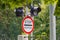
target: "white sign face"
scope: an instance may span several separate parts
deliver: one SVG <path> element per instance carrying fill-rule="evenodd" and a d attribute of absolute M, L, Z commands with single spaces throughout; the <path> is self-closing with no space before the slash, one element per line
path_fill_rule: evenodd
<path fill-rule="evenodd" d="M 24 25 L 24 30 L 28 32 L 30 32 L 31 31 L 33 27 L 32 28 L 33 25 L 32 20 L 28 18 L 26 19 L 25 19 L 24 23 L 23 27 Z"/>
<path fill-rule="evenodd" d="M 25 18 L 24 19 L 22 22 L 22 29 L 25 33 L 29 34 L 33 31 L 34 27 L 33 28 L 34 24 L 34 23 L 31 17 L 28 16 Z"/>

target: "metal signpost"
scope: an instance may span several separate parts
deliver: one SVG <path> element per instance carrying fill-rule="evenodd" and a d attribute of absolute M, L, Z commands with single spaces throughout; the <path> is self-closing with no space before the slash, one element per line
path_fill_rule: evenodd
<path fill-rule="evenodd" d="M 24 10 L 23 7 L 19 7 L 14 10 L 15 11 L 17 17 L 24 17 L 24 19 L 22 20 L 22 30 L 28 35 L 28 34 L 31 34 L 31 40 L 33 40 L 33 30 L 34 30 L 34 16 L 37 16 L 39 12 L 41 11 L 41 8 L 38 6 L 38 7 L 35 7 L 33 6 L 33 0 L 31 0 L 31 9 L 30 12 L 28 12 L 28 6 L 26 6 L 25 10 L 26 9 L 25 17 L 24 17 Z M 26 0 L 27 5 L 29 4 L 27 2 L 28 2 L 28 0 Z M 27 37 L 28 38 L 28 37 Z M 27 39 L 28 40 L 28 39 Z"/>
<path fill-rule="evenodd" d="M 33 37 L 33 31 L 31 34 L 31 40 L 33 40 L 32 35 Z M 33 6 L 33 0 L 31 0 L 31 6 Z M 31 18 L 34 20 L 34 17 Z"/>

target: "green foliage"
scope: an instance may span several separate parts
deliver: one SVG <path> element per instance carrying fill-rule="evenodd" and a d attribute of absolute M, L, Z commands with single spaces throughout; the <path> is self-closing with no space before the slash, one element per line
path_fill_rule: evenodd
<path fill-rule="evenodd" d="M 15 16 L 15 13 L 13 11 L 9 9 L 5 9 L 5 10 L 3 10 L 1 9 L 1 11 L 0 11 L 0 35 L 1 35 L 0 38 L 1 38 L 2 34 L 4 37 L 2 37 L 2 38 L 8 38 L 8 39 L 11 38 L 11 40 L 13 40 L 14 38 L 17 39 L 17 35 L 21 34 L 21 21 L 22 21 L 22 18 L 18 18 Z M 5 34 L 3 35 L 3 34 Z M 4 35 L 5 35 L 5 36 Z"/>
<path fill-rule="evenodd" d="M 35 27 L 34 34 L 37 40 L 41 39 L 41 40 L 45 40 L 45 39 L 43 39 L 44 35 L 45 34 L 41 34 L 45 32 L 47 35 L 45 38 L 47 39 L 46 40 L 50 40 L 49 39 L 49 13 L 48 6 L 46 6 L 44 7 L 46 8 L 42 7 L 42 10 L 37 17 L 36 16 L 34 22 L 35 20 L 35 25 L 34 29 Z M 42 6 L 44 6 L 43 3 Z M 47 22 L 47 20 L 48 20 L 48 21 Z M 39 36 L 38 37 L 38 35 L 39 35 Z M 43 36 L 42 37 L 42 35 L 43 35 Z"/>
<path fill-rule="evenodd" d="M 1 5 L 0 6 L 4 9 L 6 6 L 10 8 L 11 9 L 12 9 L 25 5 L 27 5 L 28 2 L 28 4 L 31 3 L 31 0 L 25 1 L 27 0 L 1 0 L 0 3 Z"/>
<path fill-rule="evenodd" d="M 60 16 L 60 10 L 59 12 L 60 8 L 60 0 L 58 0 L 57 6 L 55 12 L 55 16 Z"/>
<path fill-rule="evenodd" d="M 57 25 L 56 29 L 57 31 L 56 32 L 57 36 L 57 40 L 59 40 L 60 38 L 59 39 L 60 35 L 60 16 L 57 16 L 56 19 L 57 19 L 56 24 Z"/>

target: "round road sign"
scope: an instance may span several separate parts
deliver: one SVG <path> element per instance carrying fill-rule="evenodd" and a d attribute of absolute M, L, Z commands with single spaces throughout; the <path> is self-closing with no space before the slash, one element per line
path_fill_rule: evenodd
<path fill-rule="evenodd" d="M 33 31 L 34 27 L 34 23 L 33 19 L 29 16 L 26 16 L 22 21 L 22 30 L 27 34 L 29 34 Z"/>

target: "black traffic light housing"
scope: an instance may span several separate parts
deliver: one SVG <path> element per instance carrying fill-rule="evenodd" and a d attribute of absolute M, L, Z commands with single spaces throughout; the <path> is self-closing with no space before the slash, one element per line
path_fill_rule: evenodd
<path fill-rule="evenodd" d="M 30 14 L 31 12 L 31 16 L 37 16 L 40 11 L 41 11 L 41 7 L 31 7 Z"/>
<path fill-rule="evenodd" d="M 24 11 L 23 7 L 19 7 L 18 9 L 17 7 L 15 12 L 17 17 L 22 17 L 24 15 Z"/>

